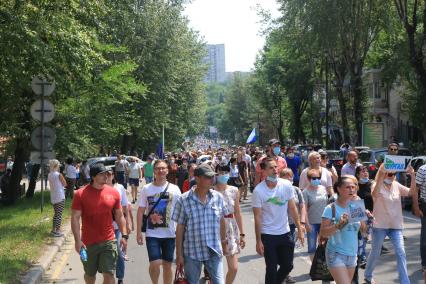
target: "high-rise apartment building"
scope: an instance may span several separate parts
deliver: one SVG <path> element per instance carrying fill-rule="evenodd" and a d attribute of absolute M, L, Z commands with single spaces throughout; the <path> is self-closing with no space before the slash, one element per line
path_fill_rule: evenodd
<path fill-rule="evenodd" d="M 205 78 L 205 82 L 223 82 L 226 80 L 225 63 L 225 48 L 224 44 L 207 44 L 207 51 L 208 53 L 204 59 L 204 63 L 208 65 L 208 70 Z"/>

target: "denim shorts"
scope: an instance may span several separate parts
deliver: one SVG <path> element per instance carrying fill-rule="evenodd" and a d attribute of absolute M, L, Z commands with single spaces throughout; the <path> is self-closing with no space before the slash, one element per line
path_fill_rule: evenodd
<path fill-rule="evenodd" d="M 132 186 L 132 185 L 138 187 L 139 185 L 139 179 L 137 178 L 129 178 L 129 185 Z"/>
<path fill-rule="evenodd" d="M 308 252 L 310 254 L 314 254 L 316 250 L 317 246 L 317 240 L 320 230 L 320 228 L 321 224 L 311 224 L 311 231 L 307 233 Z"/>
<path fill-rule="evenodd" d="M 162 238 L 150 237 L 146 237 L 146 244 L 148 253 L 149 261 L 151 262 L 157 260 L 163 260 L 169 262 L 173 262 L 174 257 L 175 245 L 175 238 Z"/>
<path fill-rule="evenodd" d="M 326 252 L 326 262 L 328 267 L 330 268 L 339 267 L 343 267 L 352 268 L 356 267 L 357 261 L 357 256 L 348 256 L 337 252 L 331 251 L 327 249 Z"/>

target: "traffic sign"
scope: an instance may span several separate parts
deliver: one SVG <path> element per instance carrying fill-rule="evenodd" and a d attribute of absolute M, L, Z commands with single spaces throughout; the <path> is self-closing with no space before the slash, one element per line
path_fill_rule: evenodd
<path fill-rule="evenodd" d="M 54 117 L 54 106 L 51 102 L 47 100 L 43 100 L 43 101 L 39 99 L 33 103 L 30 110 L 32 118 L 36 120 L 37 121 L 41 121 L 42 119 L 41 120 L 42 109 L 44 113 L 43 122 L 50 122 Z M 41 107 L 44 105 L 44 108 Z"/>
<path fill-rule="evenodd" d="M 54 147 L 53 146 L 56 141 L 56 136 L 55 132 L 52 128 L 48 127 L 44 127 L 43 148 L 46 151 L 50 150 Z M 31 135 L 31 140 L 32 144 L 36 149 L 41 150 L 42 146 L 41 141 L 41 127 L 36 127 L 33 131 Z"/>
<path fill-rule="evenodd" d="M 42 162 L 41 163 L 42 158 L 41 153 L 40 151 L 31 151 L 30 160 L 31 160 L 33 164 L 41 164 Z M 43 164 L 47 164 L 49 161 L 50 160 L 55 158 L 55 153 L 53 152 L 44 152 L 43 155 Z"/>
<path fill-rule="evenodd" d="M 31 84 L 32 89 L 35 94 L 39 95 L 48 96 L 52 94 L 55 89 L 55 81 L 52 79 L 47 77 L 47 78 L 44 76 L 38 75 L 33 77 Z"/>

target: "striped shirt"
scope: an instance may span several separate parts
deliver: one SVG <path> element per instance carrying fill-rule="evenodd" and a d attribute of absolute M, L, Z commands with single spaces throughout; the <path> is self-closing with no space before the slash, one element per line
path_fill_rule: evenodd
<path fill-rule="evenodd" d="M 422 165 L 418 170 L 416 176 L 416 184 L 419 186 L 420 190 L 420 199 L 426 202 L 426 165 Z"/>
<path fill-rule="evenodd" d="M 222 217 L 230 213 L 224 202 L 222 195 L 212 189 L 209 190 L 206 204 L 202 203 L 198 198 L 193 188 L 179 198 L 174 208 L 172 216 L 172 220 L 180 224 L 185 226 L 183 249 L 184 257 L 188 257 L 194 260 L 201 261 L 207 260 L 211 258 L 211 251 L 215 252 L 217 255 L 222 256 L 220 229 L 220 222 Z"/>

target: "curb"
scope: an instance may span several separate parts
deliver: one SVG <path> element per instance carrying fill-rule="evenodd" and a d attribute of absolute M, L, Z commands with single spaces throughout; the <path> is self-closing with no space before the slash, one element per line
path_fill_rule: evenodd
<path fill-rule="evenodd" d="M 37 284 L 41 283 L 44 274 L 49 267 L 58 252 L 61 248 L 66 239 L 71 233 L 71 228 L 70 221 L 66 222 L 63 227 L 65 229 L 63 232 L 65 236 L 58 238 L 54 238 L 52 244 L 46 245 L 42 248 L 43 253 L 36 263 L 32 265 L 28 271 L 18 280 L 18 283 L 27 284 Z"/>

